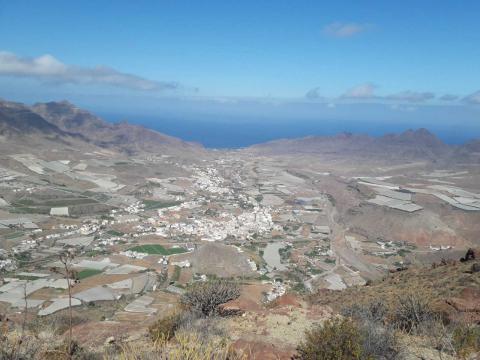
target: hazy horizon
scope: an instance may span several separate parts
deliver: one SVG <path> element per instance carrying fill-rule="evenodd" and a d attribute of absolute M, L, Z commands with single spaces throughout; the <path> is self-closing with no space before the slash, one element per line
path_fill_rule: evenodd
<path fill-rule="evenodd" d="M 242 108 L 244 102 L 252 102 L 252 99 L 219 104 L 215 104 L 214 108 L 205 107 L 204 103 L 177 99 L 175 104 L 167 102 L 146 103 L 136 109 L 127 109 L 120 103 L 116 106 L 105 106 L 104 102 L 94 102 L 93 105 L 80 99 L 49 99 L 41 95 L 38 99 L 27 99 L 26 105 L 32 105 L 36 103 L 67 100 L 77 106 L 113 123 L 125 121 L 136 124 L 185 140 L 199 143 L 208 148 L 241 148 L 273 140 L 314 136 L 330 136 L 342 133 L 376 136 L 424 128 L 431 132 L 444 142 L 451 145 L 460 145 L 480 138 L 480 124 L 477 120 L 480 108 L 464 108 L 457 106 L 442 106 L 442 112 L 438 114 L 438 106 L 425 106 L 415 111 L 378 104 L 354 103 L 337 105 L 333 107 L 323 104 L 311 104 L 306 108 L 304 103 L 288 102 L 281 104 L 274 104 L 270 102 L 256 103 L 255 110 Z M 9 98 L 0 93 L 0 99 L 22 102 L 24 99 Z M 461 125 L 450 120 L 461 116 L 465 119 Z M 274 111 L 261 111 L 266 108 Z"/>

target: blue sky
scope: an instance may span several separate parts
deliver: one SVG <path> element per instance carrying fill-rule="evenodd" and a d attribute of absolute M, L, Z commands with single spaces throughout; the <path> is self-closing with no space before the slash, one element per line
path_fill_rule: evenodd
<path fill-rule="evenodd" d="M 422 106 L 437 106 L 440 115 L 447 106 L 454 120 L 474 124 L 478 122 L 480 109 L 480 1 L 474 1 L 288 1 L 78 1 L 22 1 L 0 0 L 0 97 L 29 102 L 66 98 L 87 107 L 104 111 L 117 111 L 159 113 L 163 111 L 181 114 L 186 111 L 210 113 L 218 111 L 238 115 L 244 112 L 276 115 L 278 107 L 286 103 L 307 104 L 300 109 L 313 117 L 349 103 L 372 103 L 390 107 L 392 114 L 400 112 L 413 123 L 417 122 L 414 112 Z M 373 118 L 385 113 L 369 106 Z"/>

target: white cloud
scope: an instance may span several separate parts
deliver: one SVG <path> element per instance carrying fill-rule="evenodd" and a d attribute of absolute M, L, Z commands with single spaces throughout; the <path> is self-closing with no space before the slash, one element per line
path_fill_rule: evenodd
<path fill-rule="evenodd" d="M 420 102 L 424 102 L 428 100 L 431 100 L 435 98 L 435 95 L 431 92 L 420 92 L 408 91 L 404 91 L 399 93 L 390 95 L 386 97 L 386 99 L 391 100 L 410 102 L 415 103 Z"/>
<path fill-rule="evenodd" d="M 307 92 L 305 97 L 310 100 L 314 100 L 318 99 L 327 104 L 331 103 L 334 104 L 337 100 L 341 101 L 344 100 L 350 102 L 361 101 L 376 102 L 389 104 L 392 109 L 404 111 L 415 111 L 418 104 L 428 103 L 436 99 L 445 102 L 453 102 L 459 100 L 459 96 L 451 94 L 447 94 L 437 97 L 435 93 L 431 92 L 421 92 L 408 90 L 388 95 L 379 95 L 376 93 L 378 86 L 370 82 L 367 82 L 353 87 L 349 89 L 341 95 L 335 98 L 321 96 L 318 87 L 312 89 Z M 472 94 L 461 99 L 464 103 L 475 104 L 480 104 L 480 90 Z"/>
<path fill-rule="evenodd" d="M 480 90 L 476 92 L 467 96 L 462 100 L 467 103 L 476 105 L 480 105 Z"/>
<path fill-rule="evenodd" d="M 356 35 L 369 29 L 372 26 L 368 24 L 348 23 L 335 22 L 327 25 L 323 28 L 322 32 L 326 35 L 331 37 L 342 38 L 350 37 Z"/>
<path fill-rule="evenodd" d="M 151 91 L 173 90 L 179 88 L 179 84 L 175 82 L 164 82 L 151 80 L 135 75 L 120 72 L 112 68 L 105 66 L 98 66 L 90 68 L 64 64 L 54 57 L 48 54 L 33 58 L 20 57 L 12 53 L 0 51 L 0 75 L 17 77 L 34 78 L 43 81 L 62 83 L 89 84 L 105 85 L 136 90 Z"/>
<path fill-rule="evenodd" d="M 351 99 L 368 99 L 376 97 L 374 93 L 376 86 L 370 83 L 366 83 L 357 86 L 350 89 L 344 94 L 340 97 L 342 98 Z"/>

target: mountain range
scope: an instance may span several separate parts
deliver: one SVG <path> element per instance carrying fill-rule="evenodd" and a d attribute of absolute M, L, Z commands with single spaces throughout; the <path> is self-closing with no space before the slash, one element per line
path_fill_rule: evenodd
<path fill-rule="evenodd" d="M 123 122 L 119 123 L 111 123 L 66 101 L 57 102 L 39 103 L 29 106 L 24 104 L 0 100 L 0 146 L 7 151 L 20 151 L 24 148 L 33 147 L 41 148 L 64 147 L 79 150 L 101 149 L 121 152 L 127 155 L 143 153 L 189 156 L 196 156 L 200 153 L 206 154 L 207 150 L 200 144 L 185 141 L 144 127 Z M 470 160 L 480 160 L 480 140 L 475 140 L 460 146 L 447 145 L 426 129 L 408 130 L 399 134 L 389 134 L 379 137 L 347 133 L 342 133 L 335 136 L 314 136 L 292 139 L 281 139 L 251 146 L 243 151 L 253 154 L 262 155 L 319 154 L 326 156 L 347 156 L 353 158 L 363 157 L 372 159 L 393 160 L 397 159 L 408 160 L 428 160 L 434 162 L 441 160 L 455 161 Z"/>
<path fill-rule="evenodd" d="M 435 162 L 461 162 L 466 160 L 473 161 L 480 161 L 480 140 L 474 140 L 460 146 L 449 145 L 443 142 L 427 129 L 422 128 L 415 130 L 410 129 L 398 134 L 389 134 L 379 137 L 358 134 L 344 133 L 333 136 L 313 136 L 291 139 L 281 139 L 251 146 L 248 151 L 258 155 L 287 155 L 292 154 L 319 155 L 331 157 L 365 158 L 372 159 L 412 161 L 419 160 Z"/>
<path fill-rule="evenodd" d="M 151 153 L 182 156 L 183 155 L 191 155 L 205 151 L 202 145 L 181 140 L 144 127 L 125 122 L 113 124 L 106 121 L 85 110 L 81 109 L 66 101 L 56 102 L 40 103 L 30 106 L 24 104 L 0 100 L 0 146 L 7 151 L 19 151 L 23 148 L 35 147 L 58 148 L 58 147 L 92 151 L 100 149 L 123 152 L 128 155 L 139 153 Z"/>

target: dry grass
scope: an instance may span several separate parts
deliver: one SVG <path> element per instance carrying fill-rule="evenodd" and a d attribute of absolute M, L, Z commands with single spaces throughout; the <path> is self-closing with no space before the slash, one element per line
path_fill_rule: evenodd
<path fill-rule="evenodd" d="M 97 348 L 91 351 L 83 348 L 74 342 L 70 347 L 60 336 L 52 336 L 47 339 L 28 335 L 21 336 L 17 331 L 11 331 L 0 338 L 0 359 L 5 360 L 97 360 L 109 360 L 247 360 L 247 356 L 234 350 L 229 341 L 221 337 L 210 337 L 206 339 L 200 334 L 193 332 L 179 331 L 170 341 L 164 338 L 158 338 L 156 342 L 137 341 L 126 343 L 120 343 Z"/>
<path fill-rule="evenodd" d="M 480 348 L 480 328 L 469 324 L 468 318 L 447 305 L 446 300 L 457 297 L 461 298 L 464 289 L 480 289 L 480 273 L 471 273 L 472 262 L 459 263 L 447 264 L 433 268 L 414 268 L 389 275 L 382 280 L 376 281 L 367 286 L 349 288 L 343 291 L 320 291 L 316 294 L 309 296 L 308 300 L 313 304 L 330 305 L 335 311 L 348 310 L 343 315 L 364 315 L 364 310 L 379 302 L 385 305 L 380 310 L 383 323 L 396 329 L 402 340 L 400 345 L 403 352 L 410 354 L 417 353 L 428 358 L 427 354 L 431 353 L 434 358 L 454 359 L 467 358 L 473 354 L 478 356 Z M 369 319 L 376 317 L 372 313 Z"/>
<path fill-rule="evenodd" d="M 480 273 L 468 273 L 471 267 L 471 263 L 458 263 L 451 265 L 441 266 L 434 269 L 428 268 L 414 268 L 404 271 L 388 275 L 385 279 L 374 282 L 368 286 L 351 287 L 343 291 L 321 291 L 316 294 L 311 295 L 307 298 L 311 303 L 331 306 L 335 310 L 339 311 L 343 308 L 358 304 L 366 305 L 377 301 L 381 301 L 393 307 L 397 307 L 400 298 L 407 294 L 415 293 L 420 294 L 432 302 L 439 301 L 458 295 L 465 288 L 480 288 Z"/>
<path fill-rule="evenodd" d="M 0 339 L 0 359 L 5 360 L 11 360 L 32 359 L 38 354 L 41 349 L 39 342 L 34 339 L 24 335 L 16 331 L 6 333 L 3 330 Z"/>
<path fill-rule="evenodd" d="M 210 339 L 206 341 L 198 334 L 189 332 L 178 332 L 173 340 L 169 342 L 159 340 L 154 345 L 150 344 L 146 345 L 138 342 L 127 344 L 121 347 L 120 353 L 115 355 L 106 355 L 104 359 L 109 360 L 119 359 L 122 360 L 247 360 L 246 355 L 234 351 L 228 342 L 224 338 Z"/>

